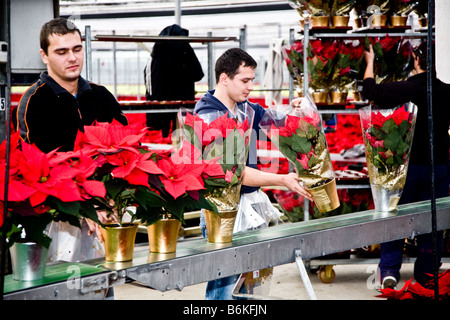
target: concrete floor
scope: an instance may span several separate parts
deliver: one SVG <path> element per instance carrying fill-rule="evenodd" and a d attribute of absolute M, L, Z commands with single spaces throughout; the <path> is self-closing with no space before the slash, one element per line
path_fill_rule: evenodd
<path fill-rule="evenodd" d="M 313 289 L 318 300 L 384 300 L 375 296 L 379 294 L 379 281 L 376 272 L 377 268 L 377 264 L 342 264 L 340 265 L 335 265 L 333 269 L 336 275 L 334 281 L 328 284 L 323 283 L 319 278 L 317 273 L 308 273 Z M 121 286 L 115 287 L 115 300 L 204 300 L 206 283 L 202 283 L 186 287 L 181 291 L 171 290 L 173 291 L 161 292 L 147 288 L 136 282 L 130 282 Z M 273 274 L 270 281 L 270 291 L 264 295 L 270 299 L 309 300 L 309 296 L 303 284 L 297 265 L 294 263 L 274 267 Z M 404 263 L 401 270 L 401 279 L 398 285 L 398 289 L 402 288 L 405 282 L 413 277 L 413 263 Z M 450 263 L 445 262 L 441 267 L 440 273 L 450 268 Z"/>

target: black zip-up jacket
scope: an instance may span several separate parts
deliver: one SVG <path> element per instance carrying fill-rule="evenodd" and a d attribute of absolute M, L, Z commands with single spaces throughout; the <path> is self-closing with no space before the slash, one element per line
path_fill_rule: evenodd
<path fill-rule="evenodd" d="M 29 143 L 33 143 L 44 152 L 49 152 L 57 148 L 61 151 L 72 151 L 78 130 L 83 131 L 83 125 L 92 125 L 94 121 L 103 122 L 111 122 L 115 119 L 125 125 L 129 123 L 122 112 L 119 104 L 112 94 L 104 87 L 91 83 L 80 77 L 78 84 L 78 92 L 76 97 L 63 88 L 50 77 L 47 72 L 43 72 L 38 81 L 28 88 L 21 98 L 13 114 L 12 119 L 15 129 L 20 132 L 22 138 Z"/>
<path fill-rule="evenodd" d="M 391 108 L 405 103 L 410 101 L 418 107 L 417 118 L 411 152 L 410 163 L 423 165 L 430 164 L 429 145 L 427 87 L 427 73 L 425 72 L 412 76 L 405 81 L 393 82 L 382 84 L 376 84 L 374 78 L 368 78 L 363 81 L 363 96 L 367 99 L 372 101 L 381 108 Z M 433 82 L 433 116 L 434 138 L 434 160 L 436 164 L 445 164 L 449 162 L 449 139 L 450 103 L 448 96 L 450 89 L 450 84 L 447 84 L 434 77 Z"/>

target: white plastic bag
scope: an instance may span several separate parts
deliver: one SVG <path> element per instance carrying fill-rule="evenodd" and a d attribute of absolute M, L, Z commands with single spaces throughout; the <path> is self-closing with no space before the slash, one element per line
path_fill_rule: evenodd
<path fill-rule="evenodd" d="M 257 191 L 241 194 L 239 207 L 233 231 L 235 233 L 253 229 L 268 227 L 271 221 L 280 222 L 281 212 L 274 207 L 267 195 L 262 190 L 258 189 Z"/>
<path fill-rule="evenodd" d="M 52 239 L 49 249 L 47 262 L 51 264 L 60 261 L 72 262 L 81 261 L 104 257 L 104 245 L 98 239 L 95 233 L 88 235 L 89 228 L 84 219 L 81 222 L 81 229 L 71 225 L 66 222 L 52 222 L 49 227 L 48 234 Z"/>

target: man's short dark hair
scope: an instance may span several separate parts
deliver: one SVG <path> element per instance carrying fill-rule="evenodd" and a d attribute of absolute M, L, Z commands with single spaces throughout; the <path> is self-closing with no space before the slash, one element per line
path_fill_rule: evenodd
<path fill-rule="evenodd" d="M 44 24 L 41 29 L 40 36 L 40 46 L 43 51 L 48 55 L 49 36 L 53 34 L 60 35 L 64 35 L 77 32 L 81 37 L 81 33 L 79 29 L 75 25 L 72 21 L 62 18 L 56 18 L 49 21 Z"/>
<path fill-rule="evenodd" d="M 218 83 L 221 74 L 224 73 L 230 78 L 233 79 L 236 74 L 237 74 L 238 70 L 241 65 L 255 69 L 257 68 L 257 63 L 248 53 L 243 50 L 239 48 L 231 48 L 222 54 L 217 60 L 215 65 L 215 69 L 216 83 Z"/>
<path fill-rule="evenodd" d="M 419 65 L 422 70 L 427 70 L 427 62 L 428 64 L 427 57 L 428 44 L 427 40 L 425 40 L 418 46 L 414 48 L 413 49 L 414 54 L 419 58 Z M 431 44 L 431 49 L 433 53 L 433 56 L 435 53 L 435 44 L 433 41 Z M 433 61 L 434 63 L 434 58 Z"/>

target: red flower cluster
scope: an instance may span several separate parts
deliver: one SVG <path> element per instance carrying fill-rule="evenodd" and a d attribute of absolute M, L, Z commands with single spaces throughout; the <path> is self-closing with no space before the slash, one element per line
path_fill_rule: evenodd
<path fill-rule="evenodd" d="M 246 162 L 251 132 L 251 127 L 248 117 L 241 122 L 233 118 L 229 118 L 227 113 L 208 123 L 199 116 L 186 112 L 185 118 L 178 114 L 181 120 L 183 133 L 183 140 L 182 151 L 191 163 L 205 162 L 208 168 L 206 172 L 210 172 L 206 180 L 222 181 L 222 186 L 237 184 L 240 181 Z M 220 165 L 222 170 L 220 171 L 218 167 Z"/>
<path fill-rule="evenodd" d="M 106 187 L 106 201 L 99 200 L 110 213 L 115 214 L 120 222 L 128 206 L 138 206 L 138 216 L 145 221 L 153 222 L 159 218 L 162 210 L 183 221 L 184 208 L 196 201 L 200 201 L 200 190 L 204 190 L 203 175 L 223 175 L 221 167 L 204 161 L 194 162 L 179 151 L 170 150 L 166 151 L 151 150 L 140 142 L 146 134 L 146 128 L 140 129 L 136 126 L 124 126 L 114 120 L 112 123 L 96 123 L 92 126 L 86 126 L 84 132 L 79 132 L 75 145 L 74 153 L 86 154 L 96 162 L 99 168 L 93 178 L 103 182 Z"/>
<path fill-rule="evenodd" d="M 14 133 L 11 137 L 10 164 L 9 171 L 8 200 L 14 206 L 15 202 L 29 202 L 32 208 L 36 208 L 43 203 L 51 196 L 65 202 L 78 201 L 83 201 L 95 196 L 104 196 L 105 190 L 102 184 L 86 179 L 91 176 L 97 167 L 95 163 L 90 158 L 85 155 L 66 155 L 62 153 L 52 152 L 46 154 L 41 151 L 34 145 L 28 144 L 19 139 L 19 133 Z M 6 169 L 6 162 L 5 158 L 6 152 L 6 142 L 4 141 L 0 147 L 0 167 L 3 173 Z M 4 189 L 0 190 L 0 200 L 5 201 Z M 5 185 L 4 175 L 0 176 L 0 184 Z M 42 213 L 41 207 L 38 211 L 33 212 L 37 214 Z M 33 214 L 31 211 L 27 214 Z"/>
<path fill-rule="evenodd" d="M 410 146 L 412 142 L 413 130 L 412 130 L 414 116 L 414 112 L 410 112 L 405 109 L 405 104 L 402 107 L 395 109 L 385 117 L 381 111 L 374 112 L 370 112 L 370 116 L 363 113 L 361 115 L 361 120 L 366 146 L 367 154 L 370 155 L 374 165 L 383 172 L 392 172 L 406 161 L 410 152 Z"/>
<path fill-rule="evenodd" d="M 96 220 L 95 211 L 91 205 L 81 208 L 88 200 L 98 197 L 104 197 L 106 192 L 103 183 L 89 179 L 98 167 L 96 163 L 86 154 L 73 154 L 59 153 L 55 151 L 45 154 L 34 145 L 26 143 L 20 139 L 19 133 L 14 133 L 11 137 L 8 189 L 8 197 L 4 195 L 5 175 L 1 175 L 0 180 L 1 187 L 0 194 L 0 202 L 3 209 L 6 197 L 8 201 L 8 224 L 6 229 L 14 231 L 14 226 L 20 229 L 19 224 L 25 229 L 27 238 L 47 246 L 51 243 L 43 233 L 45 226 L 53 220 L 68 221 L 74 225 L 79 226 L 79 218 L 83 216 Z M 6 140 L 0 145 L 0 172 L 6 172 Z M 9 239 L 13 242 L 13 238 L 18 236 L 14 235 Z M 0 225 L 6 223 L 0 219 Z"/>
<path fill-rule="evenodd" d="M 425 287 L 419 284 L 418 282 L 412 283 L 413 279 L 409 279 L 411 280 L 406 281 L 402 289 L 398 290 L 392 289 L 391 288 L 381 289 L 380 290 L 383 294 L 375 296 L 381 298 L 386 298 L 392 300 L 424 299 L 435 299 L 434 286 L 434 280 L 430 281 Z M 443 273 L 438 276 L 438 283 L 439 291 L 438 298 L 441 300 L 450 299 L 450 269 Z"/>
<path fill-rule="evenodd" d="M 376 76 L 376 81 L 379 83 L 404 80 L 408 77 L 414 65 L 410 64 L 411 58 L 412 47 L 409 40 L 398 37 L 390 37 L 387 34 L 386 37 L 381 38 L 371 37 L 373 38 L 366 37 L 364 46 L 367 50 L 371 44 L 372 45 L 376 59 L 374 65 L 374 72 Z"/>
<path fill-rule="evenodd" d="M 277 126 L 272 123 L 269 133 L 269 137 L 273 138 L 278 142 L 280 151 L 291 161 L 298 170 L 300 172 L 307 170 L 315 164 L 318 159 L 316 153 L 314 141 L 316 141 L 318 135 L 322 134 L 321 125 L 321 119 L 319 113 L 312 112 L 312 113 L 304 117 L 300 117 L 288 114 L 286 117 L 286 121 L 284 126 Z"/>
<path fill-rule="evenodd" d="M 343 150 L 351 149 L 354 145 L 363 143 L 361 128 L 358 115 L 349 115 L 339 114 L 337 117 L 338 129 L 334 132 L 328 132 L 326 135 L 330 153 L 339 153 Z"/>

